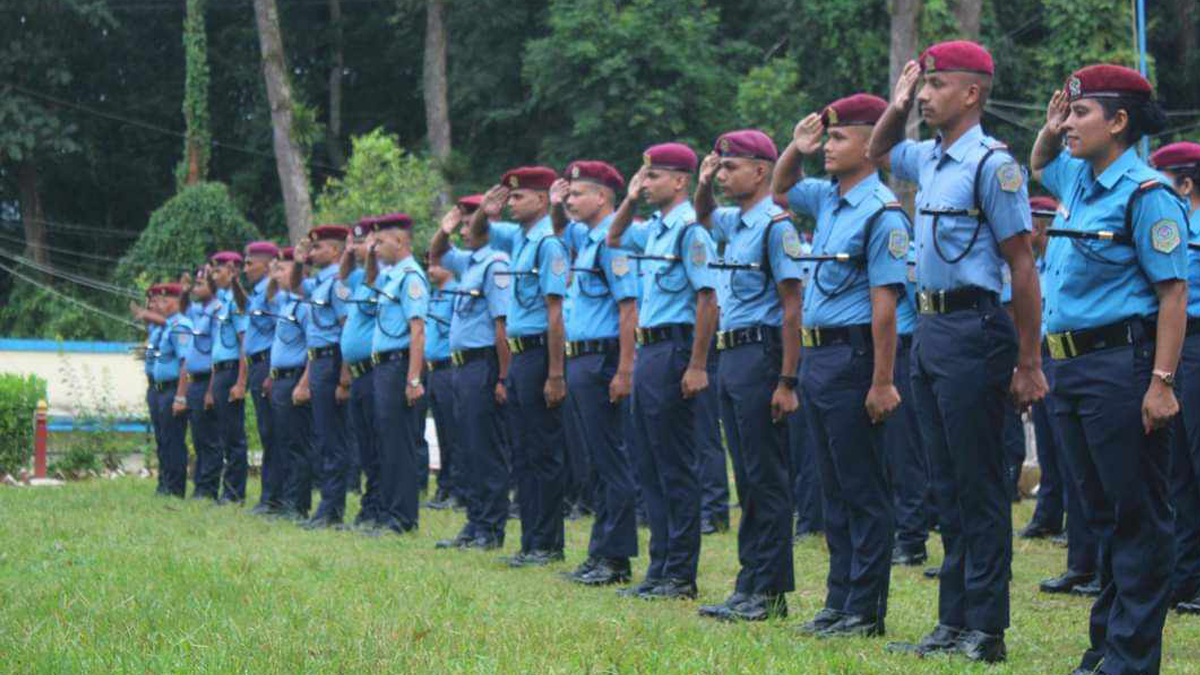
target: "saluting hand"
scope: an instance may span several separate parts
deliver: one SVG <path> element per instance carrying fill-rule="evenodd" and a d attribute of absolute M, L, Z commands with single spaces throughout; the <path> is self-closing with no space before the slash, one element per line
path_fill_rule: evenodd
<path fill-rule="evenodd" d="M 1061 90 L 1056 90 L 1047 105 L 1046 116 L 1046 120 L 1044 128 L 1047 132 L 1057 136 L 1062 134 L 1062 126 L 1069 114 L 1069 107 L 1066 94 Z"/>
<path fill-rule="evenodd" d="M 450 237 L 459 226 L 462 220 L 463 214 L 459 206 L 455 205 L 442 218 L 439 227 L 442 232 Z"/>
<path fill-rule="evenodd" d="M 920 67 L 915 60 L 910 60 L 905 66 L 895 86 L 891 103 L 896 108 L 906 113 L 911 109 L 917 84 L 921 74 Z"/>
<path fill-rule="evenodd" d="M 798 409 L 799 404 L 797 395 L 795 391 L 780 384 L 774 390 L 771 400 L 772 421 L 777 424 L 785 421 L 787 417 Z"/>
<path fill-rule="evenodd" d="M 627 193 L 628 198 L 636 201 L 642 198 L 642 191 L 646 177 L 647 168 L 644 166 L 638 170 L 630 181 Z"/>
<path fill-rule="evenodd" d="M 1142 418 L 1144 430 L 1147 435 L 1166 426 L 1178 414 L 1180 407 L 1175 395 L 1173 388 L 1166 385 L 1159 378 L 1154 377 L 1144 397 L 1142 407 Z"/>
<path fill-rule="evenodd" d="M 707 369 L 701 368 L 697 368 L 687 367 L 681 381 L 682 398 L 689 399 L 693 398 L 708 388 L 709 384 Z"/>
<path fill-rule="evenodd" d="M 557 178 L 550 187 L 549 196 L 551 205 L 564 204 L 568 195 L 570 187 L 570 183 L 566 180 L 562 178 Z"/>
<path fill-rule="evenodd" d="M 796 124 L 793 134 L 793 143 L 797 151 L 804 155 L 812 155 L 820 148 L 822 136 L 824 132 L 824 125 L 820 115 L 814 112 L 804 118 Z"/>
<path fill-rule="evenodd" d="M 714 152 L 710 152 L 702 161 L 699 174 L 699 182 L 706 185 L 711 183 L 720 165 L 720 156 Z"/>
<path fill-rule="evenodd" d="M 501 185 L 495 185 L 486 192 L 482 208 L 486 216 L 490 219 L 494 219 L 499 217 L 503 208 L 507 201 L 509 194 L 509 189 Z"/>
<path fill-rule="evenodd" d="M 900 395 L 894 384 L 879 385 L 871 384 L 865 402 L 866 411 L 873 424 L 878 424 L 883 422 L 894 413 L 901 401 Z"/>

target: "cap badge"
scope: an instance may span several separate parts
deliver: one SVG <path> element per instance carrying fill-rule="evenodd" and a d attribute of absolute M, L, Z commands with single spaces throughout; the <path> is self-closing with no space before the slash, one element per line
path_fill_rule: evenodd
<path fill-rule="evenodd" d="M 649 152 L 643 153 L 643 167 L 649 167 L 652 163 L 651 159 L 651 155 Z"/>
<path fill-rule="evenodd" d="M 728 153 L 730 148 L 730 144 L 728 138 L 722 138 L 718 145 L 720 153 Z"/>
<path fill-rule="evenodd" d="M 924 69 L 927 71 L 934 71 L 936 68 L 936 60 L 933 54 L 927 54 L 924 60 Z"/>
<path fill-rule="evenodd" d="M 1068 82 L 1068 89 L 1069 95 L 1073 98 L 1080 96 L 1082 92 L 1082 82 L 1078 76 L 1072 76 Z"/>
<path fill-rule="evenodd" d="M 519 187 L 519 180 L 516 175 L 512 175 L 509 179 L 509 184 L 511 188 L 515 189 Z"/>
<path fill-rule="evenodd" d="M 839 121 L 838 116 L 836 109 L 829 105 L 826 110 L 826 114 L 828 121 L 829 125 L 837 125 Z"/>
<path fill-rule="evenodd" d="M 571 179 L 578 179 L 580 176 L 580 169 L 578 165 L 574 165 L 571 170 Z"/>

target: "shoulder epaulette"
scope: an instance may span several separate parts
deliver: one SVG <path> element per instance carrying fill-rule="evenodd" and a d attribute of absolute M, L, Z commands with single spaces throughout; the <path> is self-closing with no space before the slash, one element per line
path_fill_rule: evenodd
<path fill-rule="evenodd" d="M 772 217 L 770 223 L 778 222 L 786 220 L 794 220 L 793 216 L 790 211 L 785 210 L 780 213 Z"/>
<path fill-rule="evenodd" d="M 902 203 L 898 201 L 892 201 L 884 203 L 884 208 L 890 209 L 901 208 L 903 207 Z"/>
<path fill-rule="evenodd" d="M 1007 150 L 1008 147 L 1007 144 L 1002 142 L 995 139 L 989 139 L 984 143 L 989 149 L 996 150 Z"/>
<path fill-rule="evenodd" d="M 1161 183 L 1158 179 L 1150 179 L 1139 184 L 1138 189 L 1143 190 L 1149 189 Z"/>

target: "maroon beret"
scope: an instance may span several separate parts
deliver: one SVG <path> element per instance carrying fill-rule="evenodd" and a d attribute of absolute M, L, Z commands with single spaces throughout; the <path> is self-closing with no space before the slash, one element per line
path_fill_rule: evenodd
<path fill-rule="evenodd" d="M 181 297 L 183 293 L 182 286 L 178 283 L 162 283 L 151 286 L 150 294 L 157 296 Z"/>
<path fill-rule="evenodd" d="M 1071 102 L 1082 98 L 1150 98 L 1153 90 L 1151 84 L 1137 71 L 1123 66 L 1108 64 L 1097 64 L 1088 66 L 1076 71 L 1067 80 L 1065 87 Z"/>
<path fill-rule="evenodd" d="M 764 160 L 773 162 L 777 160 L 778 154 L 775 144 L 764 132 L 753 129 L 728 132 L 717 140 L 714 149 L 721 157 L 737 157 Z"/>
<path fill-rule="evenodd" d="M 366 218 L 359 223 L 369 222 L 371 228 L 364 231 L 364 235 L 368 232 L 376 232 L 395 229 L 406 230 L 411 228 L 413 224 L 412 219 L 408 214 L 399 212 Z"/>
<path fill-rule="evenodd" d="M 341 225 L 320 225 L 311 229 L 308 236 L 312 241 L 325 240 L 331 240 L 344 241 L 350 233 L 350 229 Z"/>
<path fill-rule="evenodd" d="M 277 255 L 277 258 L 282 261 L 294 261 L 294 247 L 291 246 L 280 249 Z"/>
<path fill-rule="evenodd" d="M 1029 204 L 1034 217 L 1054 217 L 1059 205 L 1058 201 L 1052 197 L 1046 196 L 1034 196 L 1029 199 Z"/>
<path fill-rule="evenodd" d="M 860 93 L 834 101 L 823 110 L 821 117 L 825 127 L 861 125 L 873 126 L 883 114 L 888 106 L 888 102 L 881 98 L 870 94 Z"/>
<path fill-rule="evenodd" d="M 625 182 L 619 171 L 608 163 L 600 161 L 578 160 L 573 162 L 568 166 L 567 173 L 568 178 L 573 181 L 579 180 L 596 183 L 607 187 L 618 193 L 624 189 Z"/>
<path fill-rule="evenodd" d="M 245 250 L 246 256 L 261 255 L 265 256 L 276 257 L 279 252 L 279 248 L 275 243 L 268 241 L 255 241 L 246 245 Z"/>
<path fill-rule="evenodd" d="M 991 54 L 982 46 L 974 42 L 961 40 L 938 43 L 926 49 L 920 57 L 919 62 L 923 73 L 950 72 L 972 72 L 990 76 L 994 75 L 994 64 Z"/>
<path fill-rule="evenodd" d="M 1200 144 L 1192 142 L 1177 142 L 1163 146 L 1152 153 L 1149 158 L 1151 166 L 1160 170 L 1170 170 L 1200 168 Z"/>
<path fill-rule="evenodd" d="M 460 198 L 455 204 L 466 214 L 471 214 L 483 205 L 484 194 L 474 194 Z"/>
<path fill-rule="evenodd" d="M 220 251 L 210 256 L 210 262 L 215 265 L 231 264 L 240 265 L 243 261 L 243 256 L 235 251 Z"/>
<path fill-rule="evenodd" d="M 544 166 L 534 166 L 532 167 L 521 167 L 510 170 L 503 175 L 501 182 L 504 186 L 510 189 L 526 189 L 542 191 L 548 191 L 553 183 L 557 180 L 558 176 L 554 170 Z"/>
<path fill-rule="evenodd" d="M 698 165 L 698 159 L 696 153 L 687 145 L 672 142 L 652 146 L 643 153 L 643 166 L 652 169 L 673 171 L 689 173 L 694 173 Z"/>

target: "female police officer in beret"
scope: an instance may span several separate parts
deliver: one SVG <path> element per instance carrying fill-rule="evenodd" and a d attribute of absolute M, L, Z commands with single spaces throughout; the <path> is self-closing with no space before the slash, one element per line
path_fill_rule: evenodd
<path fill-rule="evenodd" d="M 1052 406 L 1089 526 L 1101 539 L 1100 579 L 1103 591 L 1091 610 L 1090 645 L 1076 673 L 1159 673 L 1161 637 L 1169 600 L 1174 547 L 1173 522 L 1167 487 L 1172 419 L 1179 411 L 1174 382 L 1186 321 L 1187 287 L 1186 214 L 1168 182 L 1139 158 L 1132 146 L 1145 134 L 1160 131 L 1166 121 L 1147 80 L 1130 68 L 1095 64 L 1075 72 L 1051 100 L 1030 160 L 1035 177 L 1063 203 L 1048 246 L 1043 284 L 1047 341 L 1056 369 Z"/>

